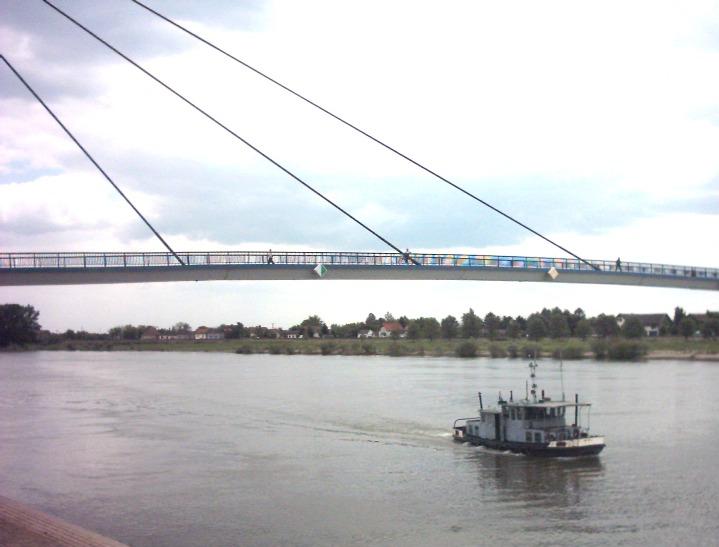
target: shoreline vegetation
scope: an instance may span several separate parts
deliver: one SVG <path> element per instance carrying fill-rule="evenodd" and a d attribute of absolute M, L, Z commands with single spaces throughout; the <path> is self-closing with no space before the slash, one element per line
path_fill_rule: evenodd
<path fill-rule="evenodd" d="M 660 360 L 686 360 L 719 361 L 719 340 L 709 339 L 686 339 L 682 337 L 655 337 L 637 341 L 618 338 L 587 338 L 546 339 L 539 341 L 515 339 L 493 341 L 485 339 L 420 339 L 416 340 L 400 339 L 311 339 L 303 340 L 235 339 L 167 342 L 132 340 L 68 340 L 55 343 L 8 347 L 4 351 L 144 351 L 177 352 L 218 352 L 242 354 L 300 355 L 389 356 L 393 357 L 412 356 L 472 358 L 480 357 L 501 358 L 526 358 L 534 354 L 539 358 L 551 358 L 567 360 L 591 359 L 615 361 Z"/>

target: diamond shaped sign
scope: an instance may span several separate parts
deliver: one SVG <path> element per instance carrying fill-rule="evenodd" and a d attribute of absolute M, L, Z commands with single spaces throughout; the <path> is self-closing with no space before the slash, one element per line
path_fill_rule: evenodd
<path fill-rule="evenodd" d="M 325 276 L 327 269 L 323 264 L 317 264 L 317 265 L 313 270 L 317 275 L 317 276 L 321 278 Z"/>

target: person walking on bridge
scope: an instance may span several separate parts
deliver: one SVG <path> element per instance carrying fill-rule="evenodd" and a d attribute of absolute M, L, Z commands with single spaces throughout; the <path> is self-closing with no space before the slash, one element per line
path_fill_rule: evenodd
<path fill-rule="evenodd" d="M 274 264 L 274 260 L 272 251 L 273 250 L 269 249 L 267 257 L 267 264 Z"/>
<path fill-rule="evenodd" d="M 615 268 L 618 272 L 622 271 L 622 266 L 620 258 L 618 257 L 616 261 L 616 265 Z"/>

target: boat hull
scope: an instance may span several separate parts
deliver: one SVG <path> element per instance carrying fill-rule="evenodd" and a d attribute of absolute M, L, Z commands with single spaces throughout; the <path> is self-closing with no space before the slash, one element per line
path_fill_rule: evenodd
<path fill-rule="evenodd" d="M 471 435 L 465 435 L 464 440 L 476 446 L 484 446 L 488 448 L 500 450 L 508 450 L 514 453 L 519 453 L 537 457 L 573 457 L 590 456 L 599 454 L 606 446 L 602 437 L 590 437 L 573 440 L 547 443 L 527 443 L 504 441 L 500 441 L 493 439 L 487 439 Z"/>

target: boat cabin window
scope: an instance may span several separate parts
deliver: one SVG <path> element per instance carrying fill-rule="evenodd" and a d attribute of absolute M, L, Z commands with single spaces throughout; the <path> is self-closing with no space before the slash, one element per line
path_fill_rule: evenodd
<path fill-rule="evenodd" d="M 512 420 L 514 420 L 516 419 L 516 415 L 515 410 L 516 409 L 512 408 L 510 410 L 510 415 Z"/>
<path fill-rule="evenodd" d="M 524 409 L 524 415 L 525 413 L 524 419 L 529 420 L 540 420 L 544 419 L 546 409 L 542 408 L 528 407 Z"/>
<path fill-rule="evenodd" d="M 555 417 L 555 408 L 550 408 L 549 411 L 549 417 L 551 418 Z"/>
<path fill-rule="evenodd" d="M 542 434 L 539 432 L 535 432 L 534 435 L 534 441 L 538 443 L 541 442 L 542 442 Z"/>
<path fill-rule="evenodd" d="M 525 434 L 525 438 L 526 442 L 532 442 L 532 432 L 527 431 Z"/>

